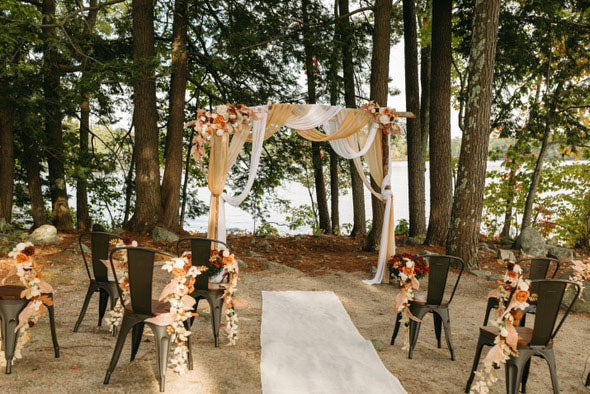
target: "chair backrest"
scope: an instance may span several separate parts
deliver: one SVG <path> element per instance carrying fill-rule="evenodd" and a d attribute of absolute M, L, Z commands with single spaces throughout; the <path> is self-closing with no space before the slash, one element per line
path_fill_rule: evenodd
<path fill-rule="evenodd" d="M 116 235 L 104 232 L 87 232 L 80 235 L 79 240 L 80 248 L 87 272 L 90 280 L 94 279 L 99 282 L 108 282 L 108 268 L 103 264 L 101 260 L 109 260 L 110 241 L 115 238 L 122 239 L 122 238 Z M 83 246 L 83 242 L 89 238 L 92 245 L 90 247 L 92 258 L 90 262 Z"/>
<path fill-rule="evenodd" d="M 127 266 L 131 304 L 134 314 L 152 315 L 152 295 L 153 273 L 155 264 L 156 256 L 159 255 L 169 258 L 175 258 L 172 255 L 152 249 L 126 246 L 112 249 L 109 258 L 112 270 L 116 281 L 119 282 L 115 268 L 114 262 L 117 253 L 127 252 Z M 118 287 L 119 294 L 122 300 L 122 290 Z"/>
<path fill-rule="evenodd" d="M 443 301 L 444 296 L 447 283 L 448 274 L 451 267 L 457 268 L 460 270 L 448 301 L 449 304 L 453 298 L 464 269 L 464 265 L 463 260 L 455 256 L 437 255 L 422 255 L 421 257 L 425 258 L 429 265 L 430 271 L 428 279 L 427 299 L 426 301 L 427 305 L 440 305 Z"/>
<path fill-rule="evenodd" d="M 529 263 L 529 275 L 528 279 L 532 281 L 544 279 L 553 279 L 557 273 L 559 269 L 560 265 L 559 260 L 553 258 L 541 257 L 537 257 L 533 258 L 529 258 L 521 260 L 518 262 L 522 267 L 523 263 Z M 554 266 L 551 273 L 549 272 L 552 265 Z M 532 290 L 531 288 L 531 292 L 534 291 L 534 284 Z"/>
<path fill-rule="evenodd" d="M 581 289 L 579 285 L 572 281 L 557 279 L 545 279 L 541 280 L 536 280 L 532 281 L 537 295 L 536 314 L 530 346 L 546 346 L 550 340 L 554 338 L 571 310 L 579 295 Z M 562 317 L 556 325 L 565 292 L 568 285 L 574 286 L 574 296 L 566 306 L 566 309 Z"/>
<path fill-rule="evenodd" d="M 190 242 L 191 257 L 193 266 L 210 266 L 209 262 L 211 254 L 211 250 L 214 248 L 220 249 L 221 245 L 225 249 L 230 250 L 226 243 L 217 240 L 198 237 L 189 237 L 181 239 L 177 242 L 177 255 L 180 256 L 184 246 L 185 249 Z M 208 290 L 208 275 L 198 275 L 196 279 L 195 286 L 196 290 Z"/>

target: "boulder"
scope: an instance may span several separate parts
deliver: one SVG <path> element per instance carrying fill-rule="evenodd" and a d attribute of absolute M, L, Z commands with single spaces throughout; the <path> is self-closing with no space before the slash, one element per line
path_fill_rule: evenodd
<path fill-rule="evenodd" d="M 547 245 L 548 251 L 548 255 L 555 258 L 559 259 L 561 261 L 570 261 L 574 258 L 573 251 L 569 249 L 553 245 Z"/>
<path fill-rule="evenodd" d="M 55 226 L 49 225 L 42 225 L 36 229 L 31 233 L 28 240 L 36 246 L 57 245 L 61 243 L 62 239 L 57 234 L 57 230 Z"/>
<path fill-rule="evenodd" d="M 162 227 L 155 227 L 152 232 L 152 237 L 155 242 L 172 243 L 177 242 L 179 239 L 178 235 Z"/>
<path fill-rule="evenodd" d="M 502 249 L 498 249 L 498 259 L 503 260 L 508 260 L 514 262 L 516 261 L 516 258 L 514 252 L 511 250 Z"/>
<path fill-rule="evenodd" d="M 577 300 L 574 304 L 572 308 L 572 312 L 579 313 L 590 313 L 590 282 L 585 280 L 584 284 L 585 290 L 582 294 L 582 297 Z M 574 294 L 574 287 L 569 287 L 566 291 L 563 298 L 562 303 L 563 307 L 567 306 L 571 301 Z M 570 274 L 569 272 L 562 275 L 560 279 L 569 279 Z"/>
<path fill-rule="evenodd" d="M 519 237 L 519 242 L 522 252 L 530 256 L 535 257 L 545 257 L 547 254 L 547 248 L 545 242 L 545 240 L 541 234 L 532 228 L 524 228 Z"/>

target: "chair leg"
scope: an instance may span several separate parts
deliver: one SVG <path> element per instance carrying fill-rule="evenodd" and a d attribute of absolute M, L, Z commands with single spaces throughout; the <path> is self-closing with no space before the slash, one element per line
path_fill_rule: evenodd
<path fill-rule="evenodd" d="M 193 370 L 193 362 L 192 355 L 191 340 L 192 334 L 187 337 L 187 339 L 186 343 L 188 350 L 188 356 L 187 354 L 188 360 L 188 368 L 189 370 Z M 185 327 L 187 330 L 191 331 L 191 324 L 190 319 L 186 321 L 185 322 Z"/>
<path fill-rule="evenodd" d="M 475 377 L 475 373 L 477 370 L 481 356 L 482 351 L 487 342 L 480 334 L 476 348 L 476 350 L 472 367 L 465 389 L 465 393 L 470 393 L 471 386 Z"/>
<path fill-rule="evenodd" d="M 522 380 L 524 368 L 525 361 L 523 365 L 522 357 L 525 355 L 521 353 L 520 357 L 514 358 L 509 359 L 506 364 L 505 368 L 506 390 L 507 394 L 518 394 L 520 390 L 518 390 Z M 530 361 L 530 355 L 529 358 Z"/>
<path fill-rule="evenodd" d="M 60 350 L 57 338 L 56 329 L 55 315 L 54 310 L 54 306 L 47 306 L 50 324 L 50 328 L 54 351 L 55 358 L 59 358 L 60 356 Z M 50 298 L 53 299 L 53 295 L 51 293 Z"/>
<path fill-rule="evenodd" d="M 131 328 L 138 322 L 124 317 L 118 334 L 117 340 L 109 366 L 107 370 L 103 384 L 108 384 L 112 373 L 116 367 L 119 359 L 127 336 Z"/>
<path fill-rule="evenodd" d="M 96 290 L 95 287 L 90 284 L 86 294 L 82 308 L 80 312 L 80 314 L 74 328 L 73 332 L 78 332 L 79 327 L 82 322 L 93 294 Z"/>
<path fill-rule="evenodd" d="M 586 379 L 585 385 L 586 387 L 590 387 L 590 371 Z"/>
<path fill-rule="evenodd" d="M 397 337 L 398 333 L 400 328 L 402 315 L 400 313 L 396 314 L 396 315 L 394 328 L 391 340 L 390 345 L 394 345 L 396 337 Z"/>
<path fill-rule="evenodd" d="M 132 333 L 132 350 L 131 352 L 130 361 L 134 360 L 137 354 L 141 341 L 144 329 L 144 324 L 145 323 L 141 322 L 133 326 Z"/>
<path fill-rule="evenodd" d="M 492 310 L 498 307 L 498 302 L 496 298 L 490 297 L 487 302 L 486 310 L 484 318 L 483 326 L 487 326 L 489 318 Z"/>
<path fill-rule="evenodd" d="M 211 320 L 215 343 L 215 347 L 219 347 L 219 332 L 221 320 L 221 314 L 223 306 L 223 299 L 220 299 L 215 296 L 211 295 L 207 297 L 207 298 L 211 311 Z"/>
<path fill-rule="evenodd" d="M 556 364 L 555 357 L 553 349 L 550 348 L 543 351 L 542 353 L 549 366 L 553 390 L 554 394 L 559 394 L 559 385 L 557 373 L 556 368 Z M 586 384 L 588 386 L 588 378 Z"/>
<path fill-rule="evenodd" d="M 442 319 L 439 314 L 435 312 L 434 314 L 433 312 L 434 329 L 437 342 L 437 346 L 440 350 L 441 346 L 441 337 L 442 323 Z"/>
<path fill-rule="evenodd" d="M 528 379 L 532 358 L 532 356 L 527 362 L 524 367 L 522 377 L 521 387 L 521 391 L 522 393 L 526 393 L 526 386 Z"/>
<path fill-rule="evenodd" d="M 455 354 L 454 347 L 452 342 L 451 329 L 450 316 L 448 308 L 444 308 L 433 312 L 440 315 L 444 329 L 447 346 L 451 354 L 451 360 L 455 362 Z"/>
<path fill-rule="evenodd" d="M 109 297 L 109 295 L 106 290 L 102 289 L 99 289 L 99 311 L 98 322 L 98 326 L 101 327 L 103 318 L 105 314 L 108 303 Z"/>
<path fill-rule="evenodd" d="M 168 356 L 170 344 L 170 338 L 167 332 L 167 328 L 166 327 L 150 325 L 156 337 L 156 347 L 159 373 L 160 377 L 160 392 L 165 392 L 165 377 L 167 366 L 168 360 Z"/>
<path fill-rule="evenodd" d="M 5 355 L 6 365 L 5 374 L 11 374 L 11 369 L 17 342 L 18 338 L 18 333 L 15 333 L 15 329 L 17 325 L 16 319 L 10 319 L 7 317 L 3 317 L 5 318 L 0 319 L 1 326 L 2 346 L 3 351 L 4 349 Z"/>
<path fill-rule="evenodd" d="M 116 290 L 113 294 L 113 292 L 109 290 L 107 290 L 110 300 L 110 308 L 112 311 L 115 307 L 119 298 L 118 292 Z M 117 336 L 117 328 L 115 325 L 112 330 L 112 336 L 115 337 Z"/>
<path fill-rule="evenodd" d="M 409 325 L 409 345 L 408 358 L 411 359 L 413 358 L 413 352 L 417 343 L 418 338 L 421 325 L 422 324 L 413 320 L 410 320 Z"/>

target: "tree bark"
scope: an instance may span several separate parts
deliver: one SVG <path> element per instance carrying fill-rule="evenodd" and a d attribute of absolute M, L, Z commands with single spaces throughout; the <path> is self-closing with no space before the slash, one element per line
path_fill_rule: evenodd
<path fill-rule="evenodd" d="M 420 119 L 422 150 L 422 159 L 425 164 L 428 150 L 429 133 L 430 111 L 430 88 L 431 66 L 431 46 L 430 42 L 425 43 L 423 41 L 420 51 L 420 82 L 421 86 Z M 422 29 L 426 25 L 431 23 L 430 6 L 424 11 L 428 13 L 422 20 Z"/>
<path fill-rule="evenodd" d="M 186 87 L 188 74 L 187 67 L 187 0 L 176 0 L 174 12 L 172 55 L 172 70 L 169 103 L 169 116 L 167 128 L 166 147 L 166 163 L 162 183 L 162 195 L 163 213 L 162 224 L 173 231 L 179 229 L 180 223 L 179 219 L 180 195 L 182 173 L 184 116 Z"/>
<path fill-rule="evenodd" d="M 466 107 L 465 128 L 461 146 L 455 194 L 447 243 L 447 254 L 462 258 L 469 270 L 478 269 L 477 249 L 483 205 L 491 116 L 492 92 L 497 39 L 499 23 L 500 0 L 477 0 L 475 5 L 472 41 L 468 69 L 468 95 Z"/>
<path fill-rule="evenodd" d="M 327 200 L 327 195 L 323 172 L 323 168 L 321 154 L 321 144 L 317 142 L 312 142 L 312 162 L 314 173 L 314 178 L 319 219 L 319 229 L 325 233 L 330 233 L 331 229 L 331 224 Z M 310 23 L 309 12 L 310 0 L 302 0 L 303 28 L 303 33 L 305 57 L 305 65 L 307 78 L 308 104 L 316 104 L 316 87 L 314 58 L 313 41 L 312 33 L 309 29 Z"/>
<path fill-rule="evenodd" d="M 371 62 L 370 89 L 370 99 L 382 106 L 387 106 L 388 90 L 390 47 L 392 0 L 376 0 L 374 11 L 375 24 L 373 34 L 373 46 Z M 372 195 L 371 206 L 372 204 L 372 226 L 365 244 L 365 250 L 374 250 L 378 249 L 382 230 L 384 210 L 385 208 L 384 202 Z M 388 142 L 386 135 L 382 135 L 383 145 L 383 162 L 386 164 L 388 160 L 387 153 Z M 374 180 L 370 179 L 374 187 L 375 185 Z M 387 174 L 384 168 L 384 176 Z"/>
<path fill-rule="evenodd" d="M 137 232 L 143 232 L 150 231 L 160 220 L 162 216 L 162 210 L 159 173 L 158 138 L 155 73 L 153 64 L 155 56 L 154 37 L 154 2 L 150 0 L 132 0 L 132 8 L 133 62 L 139 74 L 134 85 L 134 111 L 136 162 L 136 196 L 135 213 L 129 225 L 130 229 Z"/>
<path fill-rule="evenodd" d="M 409 235 L 413 237 L 425 234 L 426 230 L 425 203 L 425 165 L 422 144 L 420 108 L 420 90 L 419 83 L 416 10 L 414 1 L 403 0 L 404 35 L 405 86 L 406 92 L 406 109 L 415 114 L 416 119 L 407 119 L 408 174 L 409 216 Z"/>
<path fill-rule="evenodd" d="M 500 238 L 508 239 L 510 236 L 510 232 L 512 221 L 514 202 L 515 195 L 516 177 L 516 171 L 515 167 L 512 167 L 509 174 L 508 183 L 508 188 L 509 194 L 506 200 L 506 204 L 503 227 L 500 233 Z"/>
<path fill-rule="evenodd" d="M 73 230 L 73 223 L 68 202 L 63 152 L 64 152 L 62 124 L 62 116 L 60 101 L 60 77 L 57 65 L 57 50 L 55 46 L 58 39 L 54 21 L 56 9 L 56 0 L 43 0 L 42 5 L 43 24 L 42 31 L 44 45 L 43 52 L 43 86 L 45 102 L 45 130 L 47 137 L 47 157 L 50 189 L 53 207 L 52 212 L 53 224 L 60 230 Z"/>
<path fill-rule="evenodd" d="M 354 72 L 354 67 L 352 53 L 352 29 L 349 16 L 341 19 L 342 31 L 341 37 L 342 49 L 342 61 L 345 104 L 347 108 L 356 108 L 356 102 Z M 353 227 L 350 235 L 354 238 L 359 235 L 366 235 L 366 218 L 364 194 L 364 186 L 361 178 L 356 169 L 352 160 L 349 160 L 349 169 L 351 176 L 351 182 L 353 205 Z M 339 0 L 339 8 L 341 16 L 349 13 L 349 0 Z"/>
<path fill-rule="evenodd" d="M 0 97 L 0 172 L 0 222 L 3 218 L 6 223 L 10 223 L 12 218 L 13 194 L 15 160 L 14 151 L 14 147 L 13 110 L 9 103 L 5 101 L 3 97 Z"/>
<path fill-rule="evenodd" d="M 342 22 L 338 19 L 339 15 L 338 0 L 334 0 L 334 17 L 336 20 L 334 32 L 332 52 L 329 65 L 330 105 L 338 105 L 339 87 L 337 71 L 338 71 L 338 62 L 341 51 L 341 45 L 340 38 L 342 35 Z M 339 155 L 329 146 L 329 160 L 330 188 L 331 228 L 330 233 L 335 234 L 339 231 L 340 224 L 339 211 L 339 179 L 338 175 L 339 159 Z"/>
<path fill-rule="evenodd" d="M 33 229 L 48 223 L 47 211 L 46 210 L 42 190 L 41 167 L 39 162 L 40 152 L 38 148 L 38 143 L 32 138 L 32 131 L 28 132 L 26 129 L 23 135 L 23 148 L 26 159 L 22 161 L 27 175 L 28 187 L 31 206 L 31 213 L 33 220 Z"/>
<path fill-rule="evenodd" d="M 428 229 L 425 244 L 443 245 L 446 241 L 451 212 L 452 200 L 451 142 L 450 127 L 451 69 L 451 34 L 452 0 L 438 0 L 433 2 L 431 63 L 436 66 L 431 69 L 430 102 L 430 138 L 429 142 L 430 160 L 430 212 Z"/>

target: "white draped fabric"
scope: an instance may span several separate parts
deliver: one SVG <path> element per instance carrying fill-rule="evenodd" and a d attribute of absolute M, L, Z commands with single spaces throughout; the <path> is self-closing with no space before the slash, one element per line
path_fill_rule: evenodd
<path fill-rule="evenodd" d="M 394 236 L 391 229 L 393 224 L 393 198 L 390 175 L 383 179 L 382 146 L 378 125 L 363 111 L 332 106 L 318 105 L 288 105 L 277 104 L 250 108 L 254 111 L 255 117 L 251 133 L 243 132 L 232 135 L 230 143 L 225 145 L 227 150 L 225 162 L 210 163 L 209 186 L 212 192 L 209 237 L 226 242 L 226 229 L 224 201 L 237 207 L 247 198 L 253 185 L 260 162 L 264 140 L 269 138 L 283 126 L 296 130 L 302 137 L 314 141 L 329 141 L 335 152 L 344 158 L 354 160 L 357 169 L 364 183 L 374 195 L 386 202 L 377 272 L 374 278 L 364 282 L 368 284 L 382 283 L 387 257 L 395 252 Z M 252 141 L 252 146 L 248 178 L 243 189 L 238 195 L 230 196 L 219 191 L 225 181 L 220 172 L 216 172 L 211 176 L 211 166 L 224 167 L 225 177 L 235 164 L 239 155 L 247 141 Z M 382 188 L 380 193 L 373 189 L 362 167 L 361 157 L 366 157 L 373 180 Z M 391 174 L 391 156 L 390 154 L 386 173 Z M 213 188 L 210 183 L 214 178 L 216 184 Z M 217 160 L 222 160 L 223 155 L 217 155 Z M 278 112 L 273 116 L 273 107 Z M 317 130 L 319 126 L 326 134 Z M 222 145 L 217 145 L 220 150 Z"/>

